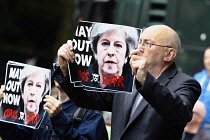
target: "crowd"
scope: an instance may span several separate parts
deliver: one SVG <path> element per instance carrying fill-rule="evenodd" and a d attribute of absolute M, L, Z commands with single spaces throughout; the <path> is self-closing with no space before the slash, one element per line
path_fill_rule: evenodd
<path fill-rule="evenodd" d="M 101 92 L 86 90 L 80 86 L 76 86 L 70 82 L 70 78 L 68 66 L 74 63 L 75 59 L 75 54 L 71 40 L 69 40 L 58 49 L 57 56 L 59 65 L 53 73 L 52 79 L 55 83 L 57 94 L 50 95 L 46 95 L 48 83 L 46 74 L 35 72 L 28 73 L 24 72 L 22 76 L 21 85 L 23 112 L 27 112 L 38 113 L 41 105 L 46 112 L 39 128 L 34 129 L 23 126 L 31 123 L 24 120 L 22 121 L 23 125 L 12 124 L 0 121 L 0 137 L 3 139 L 52 139 L 105 140 L 109 139 L 105 125 L 102 111 L 107 111 L 112 113 L 110 120 L 111 130 L 111 134 L 110 139 L 115 140 L 188 140 L 209 140 L 210 120 L 210 97 L 209 93 L 210 89 L 209 81 L 210 71 L 210 50 L 208 47 L 204 54 L 204 70 L 192 77 L 178 70 L 176 65 L 175 60 L 179 53 L 181 46 L 181 42 L 177 33 L 171 27 L 164 25 L 152 25 L 143 30 L 139 38 L 139 42 L 135 42 L 136 38 L 138 39 L 138 32 L 130 32 L 121 27 L 117 28 L 108 28 L 106 31 L 100 23 L 97 27 L 97 31 L 92 34 L 91 46 L 96 57 L 95 66 L 91 66 L 88 71 L 95 71 L 101 76 L 105 74 L 113 75 L 117 77 L 124 75 L 128 81 L 126 85 L 133 83 L 132 88 L 132 94 L 117 93 L 112 91 L 107 85 L 103 84 L 102 77 L 96 87 L 109 90 L 109 92 Z M 0 101 L 4 98 L 5 85 L 2 85 L 0 91 Z M 79 115 L 75 122 L 75 114 Z M 125 67 L 130 69 L 130 71 L 126 71 Z M 137 37 L 133 40 L 134 33 Z M 133 80 L 128 78 L 134 76 Z M 131 89 L 122 89 L 126 91 Z"/>

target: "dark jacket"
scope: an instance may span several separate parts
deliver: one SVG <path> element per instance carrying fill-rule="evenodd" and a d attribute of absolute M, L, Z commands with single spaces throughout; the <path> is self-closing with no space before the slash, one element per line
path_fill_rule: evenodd
<path fill-rule="evenodd" d="M 34 130 L 26 127 L 8 123 L 0 122 L 0 135 L 3 139 L 4 140 L 15 140 L 13 139 L 19 140 L 23 139 L 40 140 L 51 140 L 66 139 L 87 140 L 106 140 L 109 138 L 108 137 L 104 121 L 102 114 L 102 112 L 93 110 L 87 110 L 87 111 L 80 124 L 78 125 L 72 125 L 71 117 L 76 108 L 77 108 L 72 101 L 68 100 L 70 101 L 65 102 L 61 105 L 63 110 L 61 111 L 53 117 L 50 118 L 47 112 L 46 113 L 42 122 L 39 128 Z"/>
<path fill-rule="evenodd" d="M 144 85 L 140 85 L 136 80 L 136 85 L 137 93 L 129 94 L 87 92 L 81 88 L 77 88 L 72 85 L 74 84 L 69 84 L 69 77 L 62 78 L 62 76 L 57 73 L 57 75 L 55 78 L 70 98 L 74 101 L 77 106 L 101 110 L 105 110 L 112 111 L 111 136 L 111 140 L 180 140 L 186 123 L 190 121 L 192 117 L 192 111 L 193 107 L 199 96 L 201 92 L 201 88 L 199 84 L 196 80 L 189 76 L 183 73 L 178 71 L 174 62 L 170 67 L 165 70 L 157 79 L 153 77 L 149 72 L 147 75 Z M 135 97 L 140 93 L 143 97 L 143 98 L 137 107 L 131 118 L 130 115 Z"/>

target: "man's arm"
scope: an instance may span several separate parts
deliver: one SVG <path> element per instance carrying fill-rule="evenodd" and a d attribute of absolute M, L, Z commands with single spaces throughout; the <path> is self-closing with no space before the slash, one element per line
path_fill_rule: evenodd
<path fill-rule="evenodd" d="M 168 85 L 164 85 L 158 80 L 148 73 L 145 82 L 143 86 L 139 83 L 137 81 L 137 89 L 138 91 L 151 106 L 163 117 L 167 120 L 177 122 L 188 122 L 191 120 L 192 114 L 192 109 L 200 94 L 201 89 L 199 83 L 195 80 L 193 78 L 189 78 L 189 76 L 184 75 L 180 75 L 173 79 L 173 82 L 169 83 Z M 181 76 L 183 78 L 177 78 Z"/>
<path fill-rule="evenodd" d="M 58 58 L 58 62 L 60 66 L 61 67 L 57 68 L 53 75 L 53 78 L 58 82 L 61 87 L 69 97 L 72 101 L 73 100 L 78 107 L 88 108 L 93 109 L 100 110 L 111 111 L 112 107 L 113 97 L 114 97 L 114 93 L 105 93 L 99 92 L 101 93 L 86 91 L 80 87 L 74 87 L 74 86 L 70 81 L 70 79 L 68 73 L 68 65 L 66 65 L 70 62 L 74 62 L 75 55 L 73 50 L 72 41 L 68 39 L 67 43 L 62 45 L 59 49 L 57 54 Z"/>
<path fill-rule="evenodd" d="M 112 109 L 112 104 L 114 96 L 114 93 L 102 92 L 95 92 L 87 91 L 80 87 L 74 87 L 74 86 L 70 81 L 69 75 L 68 75 L 65 77 L 63 77 L 62 73 L 60 69 L 61 68 L 57 68 L 53 75 L 54 80 L 58 82 L 61 87 L 72 101 L 76 104 L 76 106 L 84 108 L 93 109 L 95 110 L 110 111 L 111 113 Z"/>

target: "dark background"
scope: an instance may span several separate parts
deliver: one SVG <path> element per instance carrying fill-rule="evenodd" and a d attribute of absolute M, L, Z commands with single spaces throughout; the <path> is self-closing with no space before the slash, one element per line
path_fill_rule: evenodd
<path fill-rule="evenodd" d="M 46 68 L 52 69 L 52 63 L 55 61 L 58 48 L 69 39 L 73 38 L 75 29 L 79 19 L 88 21 L 110 23 L 127 25 L 139 28 L 144 28 L 151 25 L 158 24 L 165 24 L 175 29 L 181 38 L 182 44 L 182 48 L 179 56 L 176 61 L 178 68 L 192 76 L 203 68 L 203 52 L 206 47 L 210 46 L 210 41 L 209 37 L 210 33 L 209 27 L 210 23 L 209 12 L 210 14 L 210 0 L 151 0 L 17 0 L 0 0 L 0 84 L 3 84 L 7 61 L 10 60 L 25 63 L 32 58 L 36 59 L 35 65 Z"/>
<path fill-rule="evenodd" d="M 72 20 L 73 2 L 72 0 L 17 0 L 0 0 L 0 84 L 2 84 L 4 80 L 4 76 L 6 68 L 6 64 L 8 60 L 10 60 L 25 63 L 27 59 L 35 58 L 36 62 L 35 65 L 46 68 L 52 68 L 52 64 L 55 60 L 56 54 L 57 49 L 64 43 L 69 39 L 71 39 L 73 30 L 72 24 Z"/>

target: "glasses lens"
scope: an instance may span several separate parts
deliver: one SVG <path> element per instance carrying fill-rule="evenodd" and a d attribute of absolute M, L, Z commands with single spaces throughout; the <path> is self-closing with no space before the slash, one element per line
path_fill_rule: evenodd
<path fill-rule="evenodd" d="M 148 49 L 150 48 L 150 43 L 148 42 L 143 42 L 143 48 Z"/>

